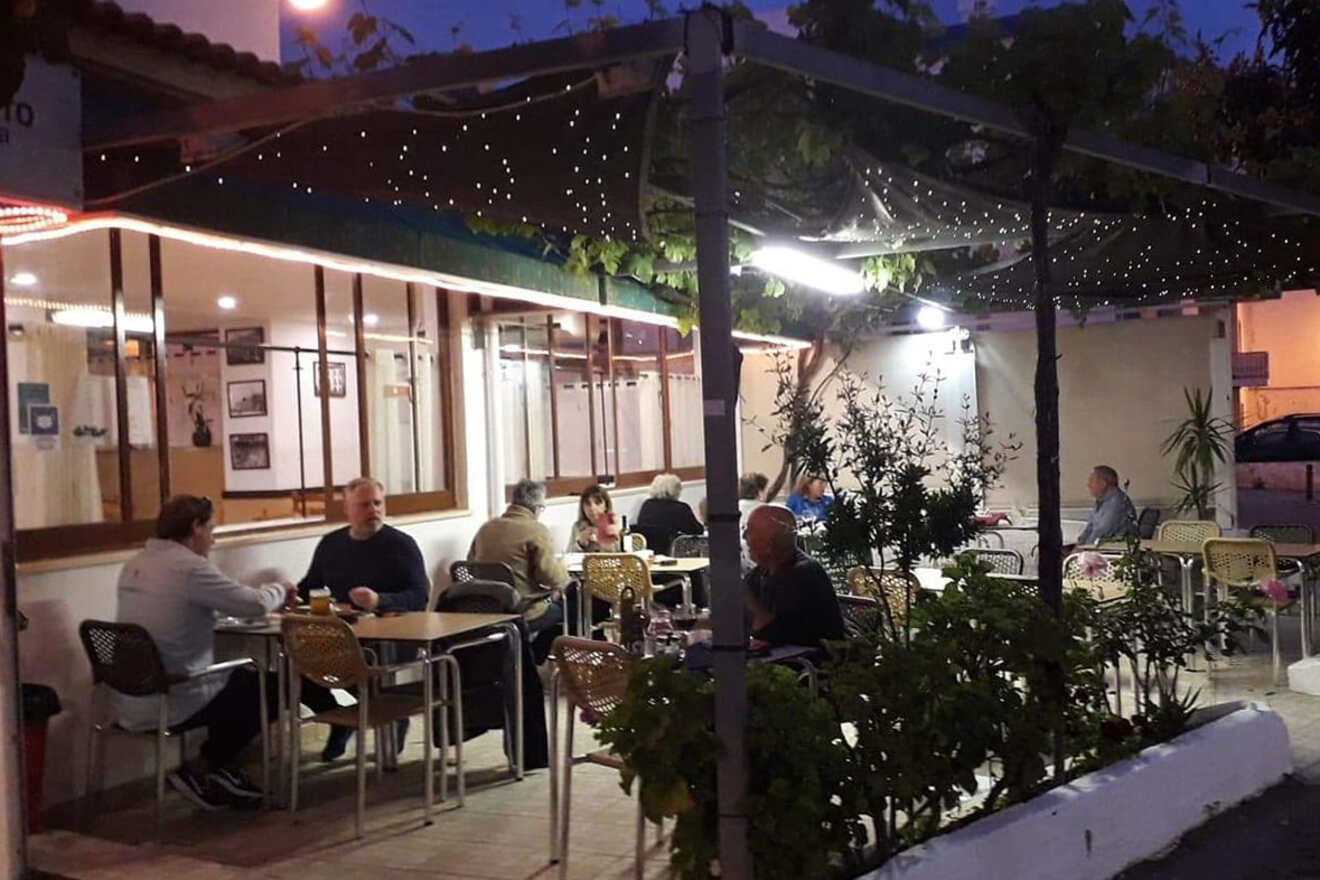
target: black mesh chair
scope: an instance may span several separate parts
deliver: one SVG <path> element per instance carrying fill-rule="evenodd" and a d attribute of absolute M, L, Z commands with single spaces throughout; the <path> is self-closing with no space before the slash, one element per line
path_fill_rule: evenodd
<path fill-rule="evenodd" d="M 450 565 L 450 576 L 453 583 L 473 581 L 492 581 L 502 583 L 512 587 L 517 585 L 511 568 L 506 563 L 487 563 L 463 560 L 457 560 Z"/>
<path fill-rule="evenodd" d="M 93 692 L 89 711 L 88 752 L 85 782 L 85 796 L 90 804 L 95 798 L 94 773 L 102 734 L 109 733 L 155 738 L 156 794 L 156 822 L 159 827 L 166 780 L 165 745 L 169 737 L 178 736 L 181 765 L 185 759 L 185 732 L 203 725 L 185 722 L 169 725 L 169 690 L 174 685 L 223 673 L 248 665 L 258 671 L 261 718 L 268 718 L 265 675 L 254 659 L 244 658 L 220 662 L 186 675 L 171 675 L 166 672 L 157 646 L 146 629 L 138 624 L 85 620 L 79 625 L 79 634 L 92 670 Z M 96 720 L 101 713 L 97 698 L 101 685 L 125 696 L 158 698 L 159 712 L 156 727 L 141 731 L 129 730 L 114 722 Z M 263 792 L 269 789 L 269 746 L 267 724 L 262 724 L 261 735 Z"/>
<path fill-rule="evenodd" d="M 671 555 L 676 558 L 709 558 L 709 537 L 705 535 L 681 535 L 674 538 L 671 548 Z"/>
<path fill-rule="evenodd" d="M 876 633 L 880 628 L 882 614 L 878 601 L 869 597 L 840 594 L 836 597 L 842 614 L 845 632 L 849 639 L 859 638 Z"/>
<path fill-rule="evenodd" d="M 1161 518 L 1161 513 L 1158 508 L 1146 507 L 1140 511 L 1137 522 L 1137 534 L 1140 539 L 1149 540 L 1154 538 L 1156 530 Z"/>
<path fill-rule="evenodd" d="M 991 574 L 1022 575 L 1024 570 L 1024 560 L 1021 553 L 1015 550 L 997 549 L 973 549 L 968 551 L 980 563 L 989 565 Z"/>

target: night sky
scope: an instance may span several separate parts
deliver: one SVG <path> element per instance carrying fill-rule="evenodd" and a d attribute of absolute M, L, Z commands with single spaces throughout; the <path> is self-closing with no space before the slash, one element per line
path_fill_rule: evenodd
<path fill-rule="evenodd" d="M 561 0 L 340 0 L 327 0 L 323 10 L 301 13 L 285 4 L 282 13 L 282 34 L 284 61 L 295 60 L 303 56 L 293 39 L 298 26 L 313 26 L 328 44 L 337 48 L 348 15 L 363 8 L 407 27 L 418 40 L 417 51 L 446 51 L 465 43 L 477 49 L 496 48 L 514 42 L 565 35 L 566 14 Z M 1185 0 L 1180 4 L 1190 32 L 1200 31 L 1206 38 L 1228 35 L 1223 48 L 1228 55 L 1240 50 L 1252 51 L 1259 31 L 1255 14 L 1244 7 L 1244 0 Z M 647 10 L 643 0 L 605 0 L 602 11 L 628 24 L 644 19 Z M 749 0 L 748 5 L 774 28 L 788 32 L 784 0 Z M 932 5 L 944 23 L 961 21 L 960 8 L 969 5 L 969 0 L 933 0 Z M 1010 14 L 1030 5 L 1054 5 L 1053 0 L 993 0 L 998 14 Z M 588 17 L 596 14 L 590 0 L 582 0 L 581 7 L 572 14 L 573 30 L 586 29 Z M 1151 4 L 1151 0 L 1128 0 L 1138 18 Z M 668 0 L 664 4 L 672 14 L 681 4 Z"/>

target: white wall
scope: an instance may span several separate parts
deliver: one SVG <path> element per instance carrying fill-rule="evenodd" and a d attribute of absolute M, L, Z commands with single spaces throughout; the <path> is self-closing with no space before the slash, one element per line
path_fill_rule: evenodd
<path fill-rule="evenodd" d="M 126 553 L 96 564 L 75 566 L 40 563 L 20 566 L 18 590 L 19 607 L 31 619 L 31 627 L 20 641 L 20 670 L 23 680 L 47 683 L 58 691 L 66 709 L 51 722 L 50 758 L 46 769 L 46 802 L 52 806 L 72 799 L 81 793 L 86 751 L 85 736 L 90 685 L 88 665 L 77 637 L 77 624 L 85 618 L 114 619 L 117 611 L 115 584 Z M 467 463 L 469 510 L 429 519 L 410 518 L 397 524 L 418 542 L 435 585 L 446 585 L 448 564 L 465 556 L 474 532 L 493 513 L 488 502 L 488 473 L 499 470 L 488 461 L 485 354 L 473 346 L 471 327 L 464 328 L 461 348 L 464 374 L 465 446 Z M 298 530 L 296 536 L 258 540 L 235 538 L 220 542 L 212 556 L 222 569 L 239 579 L 276 572 L 295 581 L 302 576 L 319 536 L 319 530 Z M 108 741 L 107 786 L 150 774 L 150 748 L 144 743 L 118 738 Z M 576 499 L 553 499 L 541 519 L 550 527 L 556 547 L 566 546 L 576 507 Z M 645 497 L 646 489 L 613 491 L 616 509 L 633 516 Z M 704 493 L 704 482 L 684 486 L 684 498 L 695 508 Z M 240 648 L 247 653 L 257 650 L 252 646 Z"/>
<path fill-rule="evenodd" d="M 1060 468 L 1063 507 L 1084 509 L 1090 506 L 1084 483 L 1091 468 L 1099 463 L 1115 466 L 1137 505 L 1167 503 L 1174 495 L 1171 463 L 1160 454 L 1160 444 L 1186 412 L 1183 387 L 1208 390 L 1212 384 L 1210 347 L 1219 332 L 1220 315 L 1140 320 L 1059 328 Z M 1003 487 L 990 495 L 992 505 L 1030 508 L 1036 505 L 1034 402 L 1035 336 L 1031 331 L 974 333 L 980 410 L 989 413 L 1001 438 L 1013 433 L 1024 445 L 1007 470 Z"/>
<path fill-rule="evenodd" d="M 119 6 L 127 12 L 145 14 L 160 23 L 173 23 L 186 32 L 203 33 L 212 43 L 227 43 L 240 52 L 252 52 L 263 60 L 279 62 L 280 58 L 279 17 L 281 0 L 228 0 L 222 3 L 215 0 L 117 0 Z"/>
<path fill-rule="evenodd" d="M 1241 389 L 1243 428 L 1290 413 L 1320 411 L 1320 360 L 1315 357 L 1313 342 L 1320 333 L 1320 298 L 1314 290 L 1284 292 L 1279 299 L 1239 303 L 1236 307 L 1237 330 L 1236 351 L 1267 351 L 1269 356 L 1269 377 L 1267 387 Z"/>

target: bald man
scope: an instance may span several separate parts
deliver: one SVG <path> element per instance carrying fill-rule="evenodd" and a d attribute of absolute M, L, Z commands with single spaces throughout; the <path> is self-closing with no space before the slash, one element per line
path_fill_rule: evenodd
<path fill-rule="evenodd" d="M 746 579 L 745 600 L 753 635 L 774 645 L 796 645 L 819 648 L 823 640 L 842 640 L 845 636 L 842 617 L 833 587 L 823 567 L 798 549 L 796 541 L 796 518 L 790 509 L 777 505 L 763 505 L 748 513 L 745 530 L 749 554 L 756 566 Z"/>

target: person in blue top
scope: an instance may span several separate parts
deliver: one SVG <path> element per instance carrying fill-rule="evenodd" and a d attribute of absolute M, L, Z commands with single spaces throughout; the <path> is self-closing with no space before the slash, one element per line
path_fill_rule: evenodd
<path fill-rule="evenodd" d="M 827 485 L 825 480 L 818 475 L 804 474 L 799 480 L 794 490 L 787 499 L 786 505 L 799 520 L 815 521 L 824 521 L 828 511 L 834 500 L 832 496 L 826 494 Z"/>

